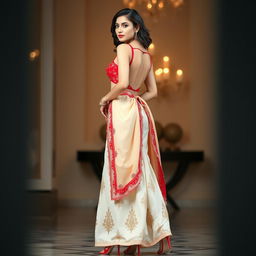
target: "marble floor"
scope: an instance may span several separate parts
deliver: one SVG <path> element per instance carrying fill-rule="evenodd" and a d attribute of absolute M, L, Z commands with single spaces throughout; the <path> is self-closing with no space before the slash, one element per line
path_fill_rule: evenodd
<path fill-rule="evenodd" d="M 26 243 L 30 255 L 35 256 L 58 256 L 99 255 L 97 252 L 104 248 L 98 247 L 94 247 L 94 229 L 96 208 L 59 208 L 56 220 L 52 222 L 40 220 L 34 221 L 31 227 L 31 231 Z M 217 246 L 215 218 L 215 213 L 213 208 L 193 208 L 183 208 L 179 211 L 172 211 L 172 209 L 168 209 L 170 218 L 170 223 L 173 236 L 171 241 L 172 245 L 172 251 L 167 255 L 194 255 L 198 256 L 202 255 L 207 256 L 217 255 Z M 155 253 L 158 249 L 158 243 L 151 248 L 141 248 L 141 255 L 158 255 Z M 117 255 L 117 251 L 115 247 L 110 255 Z M 121 253 L 122 251 L 127 247 L 121 247 Z"/>

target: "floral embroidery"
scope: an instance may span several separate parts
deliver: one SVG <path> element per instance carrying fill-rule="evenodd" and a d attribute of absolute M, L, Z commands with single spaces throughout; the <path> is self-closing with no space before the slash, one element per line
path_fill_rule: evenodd
<path fill-rule="evenodd" d="M 110 239 L 112 240 L 116 240 L 125 239 L 122 235 L 121 237 L 121 233 L 120 235 L 119 230 L 117 230 L 117 232 L 115 236 Z"/>
<path fill-rule="evenodd" d="M 105 216 L 103 224 L 104 227 L 108 233 L 111 231 L 114 225 L 113 219 L 111 213 L 112 212 L 108 209 Z"/>
<path fill-rule="evenodd" d="M 118 83 L 118 66 L 113 60 L 108 66 L 106 69 L 107 76 L 111 79 L 109 80 L 112 81 L 114 83 Z"/>
<path fill-rule="evenodd" d="M 109 165 L 110 187 L 111 187 L 110 191 L 112 200 L 117 200 L 122 198 L 136 188 L 141 178 L 142 170 L 141 171 L 142 165 L 142 156 L 141 158 L 142 150 L 142 117 L 141 108 L 145 105 L 145 111 L 149 121 L 149 131 L 151 135 L 151 142 L 149 142 L 153 147 L 155 153 L 157 165 L 154 169 L 160 189 L 161 189 L 162 195 L 165 201 L 167 201 L 166 192 L 166 186 L 161 161 L 156 133 L 155 126 L 153 122 L 153 118 L 150 110 L 146 103 L 144 103 L 142 98 L 133 96 L 131 96 L 127 93 L 121 93 L 126 94 L 130 97 L 135 98 L 137 105 L 139 113 L 140 131 L 140 143 L 139 158 L 138 169 L 137 174 L 133 177 L 129 183 L 125 184 L 122 188 L 118 187 L 117 180 L 117 176 L 115 162 L 116 155 L 114 139 L 114 131 L 112 114 L 112 110 L 113 102 L 109 103 L 109 110 L 107 126 L 107 139 L 108 147 Z"/>
<path fill-rule="evenodd" d="M 133 231 L 136 226 L 138 223 L 137 218 L 135 212 L 133 208 L 131 208 L 129 212 L 128 218 L 127 218 L 125 223 L 129 230 L 132 231 Z"/>
<path fill-rule="evenodd" d="M 106 68 L 105 70 L 108 77 L 109 77 L 110 81 L 116 84 L 118 83 L 118 66 L 114 61 L 114 59 Z M 132 88 L 132 86 L 130 85 L 128 85 L 128 89 L 130 89 L 134 91 L 139 92 L 140 90 L 140 88 L 136 89 Z"/>
<path fill-rule="evenodd" d="M 142 158 L 142 129 L 143 131 L 142 120 L 141 107 L 139 103 L 136 101 L 137 106 L 138 108 L 140 127 L 140 142 L 138 167 L 138 171 L 131 181 L 125 185 L 123 186 L 121 183 L 118 187 L 117 185 L 117 181 L 116 168 L 115 161 L 116 155 L 114 139 L 113 132 L 113 124 L 112 109 L 113 103 L 111 102 L 109 106 L 108 124 L 107 125 L 108 129 L 107 138 L 108 145 L 109 159 L 110 164 L 109 167 L 110 178 L 111 190 L 111 199 L 113 200 L 117 200 L 122 198 L 136 188 L 140 180 L 140 178 L 142 174 L 141 166 Z"/>

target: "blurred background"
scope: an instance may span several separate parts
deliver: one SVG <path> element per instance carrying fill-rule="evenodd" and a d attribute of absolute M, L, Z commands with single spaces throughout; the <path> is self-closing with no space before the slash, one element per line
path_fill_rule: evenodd
<path fill-rule="evenodd" d="M 252 65 L 255 55 L 251 30 L 252 4 L 244 5 L 237 1 L 191 0 L 148 1 L 122 0 L 97 1 L 87 0 L 29 0 L 6 3 L 3 7 L 3 46 L 2 75 L 3 93 L 2 107 L 3 113 L 3 191 L 8 191 L 3 197 L 2 240 L 9 255 L 96 255 L 100 248 L 94 248 L 95 214 L 99 196 L 103 154 L 105 142 L 105 120 L 99 111 L 98 102 L 110 89 L 110 83 L 104 70 L 115 56 L 110 27 L 113 16 L 118 10 L 127 7 L 136 9 L 142 16 L 153 41 L 149 48 L 153 58 L 154 70 L 158 88 L 158 97 L 148 102 L 155 118 L 169 198 L 168 209 L 173 235 L 171 255 L 236 255 L 238 246 L 243 246 L 243 255 L 250 255 L 255 236 L 251 235 L 253 224 L 254 209 L 253 198 L 255 191 L 253 183 L 253 131 L 255 124 L 255 102 L 251 99 L 254 80 Z M 143 255 L 151 255 L 157 249 L 146 248 Z M 142 84 L 142 92 L 147 89 Z"/>

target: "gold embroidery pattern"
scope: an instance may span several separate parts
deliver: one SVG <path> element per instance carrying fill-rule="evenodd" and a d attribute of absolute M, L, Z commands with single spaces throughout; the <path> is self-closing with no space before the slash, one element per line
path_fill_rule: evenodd
<path fill-rule="evenodd" d="M 157 240 L 158 242 L 160 237 L 162 239 L 167 236 L 172 236 L 171 232 L 167 230 L 165 233 L 163 229 L 162 232 L 153 240 L 147 236 L 144 236 L 143 239 L 135 240 L 136 239 L 130 240 L 127 243 L 123 242 L 121 243 L 124 245 L 128 244 L 127 245 L 128 247 L 131 243 L 134 244 L 140 244 L 144 247 L 154 246 Z M 95 246 L 111 246 L 113 245 L 113 241 L 105 240 L 101 239 L 97 239 L 95 244 L 97 245 Z"/>
<path fill-rule="evenodd" d="M 168 218 L 168 212 L 166 207 L 162 201 L 162 214 L 163 218 Z"/>
<path fill-rule="evenodd" d="M 125 223 L 129 230 L 132 231 L 133 231 L 133 230 L 136 226 L 138 223 L 135 212 L 133 209 L 134 208 L 130 209 L 128 217 Z"/>
<path fill-rule="evenodd" d="M 114 225 L 114 224 L 110 210 L 108 209 L 105 216 L 104 220 L 103 225 L 108 233 L 111 231 Z"/>
<path fill-rule="evenodd" d="M 113 237 L 112 236 L 111 240 L 117 240 L 124 239 L 123 235 L 122 237 L 121 234 L 120 235 L 119 230 L 117 230 L 117 234 Z"/>

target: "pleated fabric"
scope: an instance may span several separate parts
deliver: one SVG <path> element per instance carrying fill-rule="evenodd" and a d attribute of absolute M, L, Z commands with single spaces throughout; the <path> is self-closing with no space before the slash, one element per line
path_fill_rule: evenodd
<path fill-rule="evenodd" d="M 96 216 L 95 231 L 95 246 L 99 246 L 101 247 L 113 245 L 122 245 L 127 246 L 137 244 L 139 244 L 143 247 L 148 247 L 152 246 L 167 236 L 172 236 L 168 212 L 154 171 L 151 165 L 148 153 L 148 142 L 149 122 L 145 111 L 142 107 L 142 118 L 143 126 L 142 135 L 142 177 L 139 185 L 126 196 L 119 200 L 111 200 L 110 193 L 109 164 L 109 159 L 107 147 L 107 139 L 106 142 L 104 157 L 104 163 L 98 204 Z"/>

